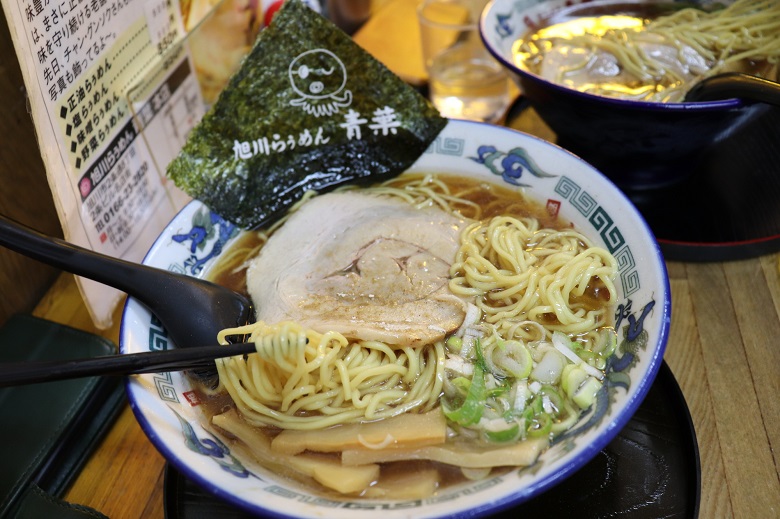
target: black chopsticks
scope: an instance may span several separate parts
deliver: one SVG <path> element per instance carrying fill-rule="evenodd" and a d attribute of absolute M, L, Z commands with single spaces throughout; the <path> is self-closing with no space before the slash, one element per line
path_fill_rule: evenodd
<path fill-rule="evenodd" d="M 0 363 L 0 387 L 5 387 L 91 376 L 108 376 L 188 370 L 214 366 L 214 359 L 256 352 L 255 342 L 245 342 L 227 345 L 192 347 L 127 354 L 119 354 L 89 358 L 49 361 L 37 361 Z"/>

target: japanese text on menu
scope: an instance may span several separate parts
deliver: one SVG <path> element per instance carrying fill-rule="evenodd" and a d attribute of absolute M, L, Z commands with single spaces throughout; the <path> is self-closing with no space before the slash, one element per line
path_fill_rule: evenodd
<path fill-rule="evenodd" d="M 145 115 L 142 125 L 151 125 L 154 115 L 161 113 L 163 106 L 186 94 L 182 87 L 190 75 L 189 64 L 181 55 L 171 57 L 169 50 L 181 33 L 177 7 L 171 0 L 19 0 L 31 53 L 35 55 L 36 76 L 65 163 L 70 167 L 71 183 L 75 198 L 81 201 L 81 217 L 91 245 L 120 255 L 133 240 L 134 222 L 142 221 L 165 194 L 155 167 L 154 158 L 139 135 L 142 127 L 133 117 L 134 110 Z M 145 81 L 152 71 L 159 67 L 164 55 L 172 72 L 139 106 L 130 105 L 128 93 Z"/>

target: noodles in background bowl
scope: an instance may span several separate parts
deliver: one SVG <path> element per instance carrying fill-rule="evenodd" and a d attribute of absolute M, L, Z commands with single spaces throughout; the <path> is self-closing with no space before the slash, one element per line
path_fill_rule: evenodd
<path fill-rule="evenodd" d="M 517 65 L 555 83 L 588 93 L 628 99 L 661 102 L 679 102 L 694 83 L 709 76 L 728 71 L 746 72 L 770 79 L 777 79 L 777 65 L 780 60 L 780 4 L 774 0 L 738 0 L 725 7 L 716 7 L 709 11 L 693 7 L 676 7 L 672 4 L 635 4 L 615 2 L 603 5 L 612 5 L 615 14 L 576 17 L 544 27 L 516 42 L 513 51 Z M 660 12 L 662 7 L 674 12 L 645 18 L 644 13 Z"/>
<path fill-rule="evenodd" d="M 491 471 L 532 464 L 549 443 L 572 427 L 595 402 L 608 360 L 618 343 L 614 329 L 616 259 L 605 249 L 597 246 L 567 223 L 548 216 L 545 209 L 507 189 L 459 177 L 407 174 L 375 188 L 348 189 L 365 196 L 402 200 L 409 212 L 441 210 L 465 221 L 449 264 L 449 289 L 467 309 L 459 328 L 426 345 L 410 346 L 349 337 L 321 325 L 318 331 L 293 321 L 257 324 L 223 331 L 219 340 L 246 335 L 257 344 L 258 354 L 217 360 L 221 383 L 214 398 L 223 406 L 225 392 L 236 409 L 225 414 L 222 407 L 213 419 L 220 428 L 238 437 L 261 463 L 284 470 L 293 480 L 314 480 L 331 491 L 368 497 L 409 498 L 411 490 L 396 483 L 406 471 L 427 475 L 412 497 L 427 497 L 443 485 L 466 478 L 487 478 Z M 209 275 L 224 284 L 220 273 L 244 269 L 285 222 L 266 232 L 260 232 L 244 254 L 233 253 Z M 311 467 L 315 463 L 330 463 L 326 474 Z M 288 218 L 292 221 L 307 201 L 302 202 Z"/>

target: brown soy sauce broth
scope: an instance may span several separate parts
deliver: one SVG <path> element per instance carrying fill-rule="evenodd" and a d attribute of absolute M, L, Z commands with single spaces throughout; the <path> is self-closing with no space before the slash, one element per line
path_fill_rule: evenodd
<path fill-rule="evenodd" d="M 561 229 L 571 227 L 570 223 L 549 212 L 545 205 L 520 194 L 516 190 L 493 183 L 477 181 L 467 177 L 451 175 L 440 175 L 436 177 L 446 183 L 452 195 L 457 195 L 480 206 L 481 210 L 480 219 L 487 219 L 499 215 L 519 217 L 534 217 L 540 222 L 540 228 Z M 247 295 L 246 282 L 246 268 L 249 260 L 259 252 L 265 239 L 257 232 L 245 232 L 223 254 L 219 261 L 206 273 L 208 279 Z M 460 468 L 427 460 L 380 463 L 380 481 L 385 477 L 396 477 L 435 468 L 439 476 L 439 490 L 465 483 L 468 479 Z M 201 387 L 193 379 L 192 384 L 205 418 L 210 423 L 212 417 L 235 407 L 227 392 L 214 393 Z M 265 467 L 287 480 L 297 482 L 331 499 L 339 500 L 358 496 L 347 496 L 328 489 L 311 479 L 284 467 Z M 282 431 L 274 427 L 257 427 L 258 433 L 272 439 Z M 391 184 L 398 188 L 407 180 L 420 177 L 404 173 Z M 512 467 L 493 468 L 488 477 L 494 477 L 511 472 Z M 594 301 L 599 299 L 598 286 L 587 291 L 583 298 Z M 324 457 L 338 458 L 340 454 L 317 453 Z M 476 216 L 464 208 L 464 216 L 470 218 Z M 233 439 L 234 447 L 243 447 L 238 440 Z"/>

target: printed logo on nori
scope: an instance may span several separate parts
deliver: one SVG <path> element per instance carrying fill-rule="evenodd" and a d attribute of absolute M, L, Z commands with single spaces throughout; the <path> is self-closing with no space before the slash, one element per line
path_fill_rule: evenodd
<path fill-rule="evenodd" d="M 168 175 L 177 186 L 227 219 L 245 228 L 263 225 L 297 201 L 308 190 L 324 191 L 346 182 L 377 181 L 402 173 L 421 155 L 447 122 L 427 100 L 352 41 L 350 37 L 299 0 L 287 0 L 268 27 L 261 32 L 254 46 L 213 106 L 190 134 L 184 148 L 168 167 Z"/>

